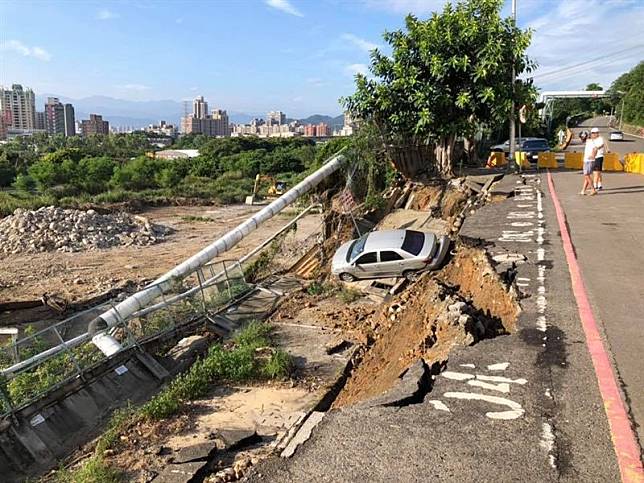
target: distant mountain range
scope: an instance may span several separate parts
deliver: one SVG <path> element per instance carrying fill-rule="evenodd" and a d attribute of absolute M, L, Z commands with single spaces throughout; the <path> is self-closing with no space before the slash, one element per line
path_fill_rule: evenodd
<path fill-rule="evenodd" d="M 36 109 L 40 111 L 44 110 L 44 105 L 48 97 L 57 97 L 63 103 L 70 103 L 74 105 L 76 120 L 88 119 L 90 113 L 100 114 L 114 126 L 130 126 L 136 128 L 144 127 L 162 120 L 172 123 L 178 124 L 184 112 L 184 106 L 182 102 L 171 100 L 143 101 L 133 101 L 114 98 L 106 96 L 93 96 L 80 99 L 73 99 L 53 94 L 36 95 Z M 343 125 L 343 115 L 335 117 L 315 114 L 299 121 L 305 124 L 316 124 L 323 122 L 333 127 Z M 265 117 L 265 113 L 248 113 L 229 111 L 228 113 L 231 123 L 249 123 L 253 118 Z M 192 110 L 191 103 L 187 109 Z"/>

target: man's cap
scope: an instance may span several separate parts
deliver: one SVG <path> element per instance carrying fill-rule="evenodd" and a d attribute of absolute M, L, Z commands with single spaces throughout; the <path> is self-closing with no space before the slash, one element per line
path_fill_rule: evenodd
<path fill-rule="evenodd" d="M 593 133 L 599 133 L 599 129 L 597 127 L 593 127 L 595 128 L 592 128 L 590 132 Z"/>

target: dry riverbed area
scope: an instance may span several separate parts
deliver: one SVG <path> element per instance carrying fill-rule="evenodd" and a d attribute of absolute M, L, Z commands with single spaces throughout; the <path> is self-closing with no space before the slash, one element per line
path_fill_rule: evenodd
<path fill-rule="evenodd" d="M 72 253 L 57 251 L 43 251 L 25 250 L 18 253 L 0 253 L 0 303 L 39 299 L 45 294 L 59 298 L 69 303 L 78 302 L 132 282 L 138 284 L 152 280 L 197 252 L 260 209 L 262 206 L 230 205 L 226 206 L 196 206 L 149 208 L 136 215 L 154 226 L 165 227 L 169 232 L 151 244 L 144 246 L 135 244 L 116 246 L 103 249 L 83 250 Z M 281 228 L 296 214 L 296 209 L 286 211 L 263 224 L 222 258 L 229 259 L 239 258 Z M 318 232 L 321 219 L 319 215 L 304 216 L 297 224 L 297 230 L 291 233 L 285 243 L 296 244 Z"/>

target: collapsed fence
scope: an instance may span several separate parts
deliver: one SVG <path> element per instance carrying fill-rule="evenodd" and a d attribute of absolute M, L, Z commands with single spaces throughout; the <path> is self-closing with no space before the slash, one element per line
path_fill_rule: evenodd
<path fill-rule="evenodd" d="M 172 330 L 187 320 L 212 320 L 214 313 L 250 292 L 255 287 L 245 279 L 243 264 L 291 227 L 303 216 L 320 205 L 312 204 L 271 237 L 239 260 L 212 260 L 230 249 L 263 222 L 274 216 L 340 168 L 345 158 L 337 152 L 328 162 L 289 191 L 219 239 L 154 282 L 135 294 L 99 305 L 46 328 L 36 333 L 27 333 L 25 337 L 0 346 L 0 416 L 14 413 L 18 408 L 26 406 L 46 393 L 76 378 L 83 378 L 83 373 L 122 350 L 136 346 L 148 339 Z"/>

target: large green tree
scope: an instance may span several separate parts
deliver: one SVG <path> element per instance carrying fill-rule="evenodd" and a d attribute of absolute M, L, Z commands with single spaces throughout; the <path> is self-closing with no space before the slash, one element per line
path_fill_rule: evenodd
<path fill-rule="evenodd" d="M 632 69 L 615 80 L 610 89 L 613 95 L 615 103 L 618 109 L 622 109 L 622 99 L 623 101 L 623 118 L 625 122 L 634 124 L 640 126 L 644 126 L 644 60 Z"/>
<path fill-rule="evenodd" d="M 530 44 L 531 32 L 518 29 L 512 19 L 500 16 L 504 0 L 463 0 L 453 4 L 448 3 L 441 12 L 434 13 L 428 20 L 421 20 L 412 15 L 407 16 L 405 30 L 384 33 L 384 39 L 391 46 L 392 54 L 388 56 L 375 49 L 371 54 L 370 76 L 357 74 L 356 79 L 356 93 L 340 101 L 352 114 L 375 125 L 396 166 L 405 174 L 414 174 L 415 167 L 410 170 L 408 160 L 402 163 L 401 149 L 415 149 L 416 154 L 414 164 L 424 170 L 446 177 L 451 176 L 455 155 L 455 144 L 459 136 L 470 136 L 483 124 L 492 125 L 506 121 L 510 113 L 513 97 L 520 104 L 534 92 L 529 85 L 519 81 L 512 85 L 512 65 L 517 75 L 531 71 L 535 66 L 524 53 Z"/>

